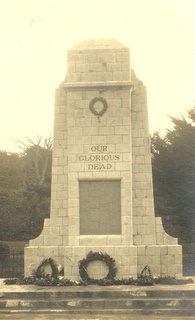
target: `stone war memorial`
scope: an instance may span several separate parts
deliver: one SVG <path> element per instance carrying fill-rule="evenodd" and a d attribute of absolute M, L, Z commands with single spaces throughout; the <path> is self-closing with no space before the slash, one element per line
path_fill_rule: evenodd
<path fill-rule="evenodd" d="M 154 206 L 147 106 L 146 88 L 131 69 L 129 48 L 114 40 L 89 40 L 77 45 L 68 51 L 67 74 L 65 79 L 56 90 L 55 101 L 54 137 L 52 173 L 51 208 L 50 218 L 45 220 L 43 229 L 39 237 L 29 242 L 29 246 L 25 248 L 25 276 L 31 275 L 32 269 L 38 267 L 44 259 L 52 258 L 58 264 L 64 266 L 64 277 L 68 279 L 80 280 L 79 261 L 83 260 L 90 252 L 106 254 L 115 260 L 117 270 L 116 279 L 131 277 L 136 278 L 147 264 L 150 268 L 153 276 L 171 276 L 178 277 L 182 276 L 182 249 L 175 238 L 170 237 L 163 229 L 161 218 L 156 218 L 154 212 Z M 106 276 L 108 269 L 104 262 L 97 259 L 89 263 L 87 272 L 91 277 L 100 279 Z"/>

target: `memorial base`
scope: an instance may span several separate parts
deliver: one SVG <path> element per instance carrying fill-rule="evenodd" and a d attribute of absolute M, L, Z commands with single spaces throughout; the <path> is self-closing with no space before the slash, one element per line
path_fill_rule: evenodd
<path fill-rule="evenodd" d="M 75 280 L 80 280 L 79 269 L 79 261 L 85 258 L 90 251 L 106 253 L 115 260 L 117 270 L 116 279 L 128 278 L 130 277 L 136 279 L 138 274 L 142 271 L 145 266 L 148 265 L 153 276 L 167 276 L 182 277 L 182 270 L 181 261 L 182 257 L 181 246 L 177 245 L 163 245 L 135 246 L 129 245 L 131 246 L 105 246 L 104 248 L 96 246 L 49 246 L 39 247 L 37 246 L 25 248 L 25 275 L 30 276 L 43 260 L 51 258 L 55 261 L 57 265 L 64 267 L 64 278 Z M 91 278 L 100 279 L 105 277 L 108 272 L 108 266 L 102 261 L 97 260 L 89 263 L 87 272 Z"/>

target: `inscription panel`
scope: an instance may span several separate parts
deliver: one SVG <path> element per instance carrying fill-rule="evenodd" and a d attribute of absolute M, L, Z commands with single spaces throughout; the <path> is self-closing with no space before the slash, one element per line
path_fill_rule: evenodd
<path fill-rule="evenodd" d="M 106 235 L 121 234 L 121 180 L 112 180 L 108 181 L 104 180 L 98 180 L 96 181 L 79 181 L 79 191 L 80 213 L 80 235 Z"/>
<path fill-rule="evenodd" d="M 91 146 L 87 153 L 78 155 L 78 162 L 83 162 L 87 164 L 87 170 L 109 170 L 114 168 L 114 163 L 121 161 L 121 155 L 119 154 L 114 153 L 110 153 L 108 149 L 108 146 L 104 145 L 99 145 L 97 146 Z"/>

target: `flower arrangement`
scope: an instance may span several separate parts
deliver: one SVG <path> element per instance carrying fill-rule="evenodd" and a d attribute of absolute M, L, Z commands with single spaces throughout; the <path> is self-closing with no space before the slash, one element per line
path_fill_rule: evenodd
<path fill-rule="evenodd" d="M 90 251 L 85 258 L 79 261 L 79 272 L 81 279 L 89 284 L 96 284 L 98 281 L 101 282 L 105 280 L 106 282 L 113 281 L 116 275 L 117 270 L 115 262 L 115 260 L 106 253 L 104 254 L 101 252 L 94 252 Z M 107 276 L 103 279 L 96 279 L 90 278 L 87 272 L 87 270 L 88 264 L 94 261 L 98 261 L 96 260 L 102 261 L 106 264 L 109 270 Z"/>
<path fill-rule="evenodd" d="M 98 252 L 94 252 L 90 251 L 85 258 L 79 261 L 79 273 L 82 280 L 76 281 L 67 279 L 61 276 L 63 269 L 60 265 L 59 267 L 52 258 L 44 259 L 30 277 L 14 278 L 4 280 L 4 284 L 11 285 L 15 284 L 20 285 L 31 285 L 33 284 L 39 286 L 84 286 L 92 284 L 101 286 L 124 285 L 151 286 L 156 284 L 167 285 L 177 285 L 195 282 L 191 279 L 177 279 L 173 277 L 153 277 L 149 266 L 145 266 L 139 275 L 138 273 L 137 279 L 129 278 L 115 279 L 117 271 L 115 260 L 106 253 Z M 104 262 L 107 266 L 109 270 L 107 276 L 102 279 L 96 279 L 90 278 L 87 272 L 87 268 L 89 263 L 93 261 L 97 261 L 99 260 Z"/>

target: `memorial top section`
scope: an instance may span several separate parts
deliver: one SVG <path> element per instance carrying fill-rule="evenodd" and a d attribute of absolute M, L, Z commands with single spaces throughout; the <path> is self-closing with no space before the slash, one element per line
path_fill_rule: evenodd
<path fill-rule="evenodd" d="M 125 46 L 119 42 L 113 39 L 96 39 L 92 40 L 87 40 L 80 43 L 70 50 L 84 50 L 105 49 L 127 49 L 129 48 Z"/>
<path fill-rule="evenodd" d="M 121 82 L 125 83 L 130 81 L 130 65 L 129 48 L 116 41 L 112 39 L 102 39 L 97 40 L 88 40 L 81 43 L 68 51 L 68 67 L 66 80 L 64 81 L 63 86 L 67 87 L 70 86 L 82 86 L 85 82 L 85 84 L 90 86 L 94 84 L 106 83 L 112 85 L 117 82 L 117 83 Z"/>

